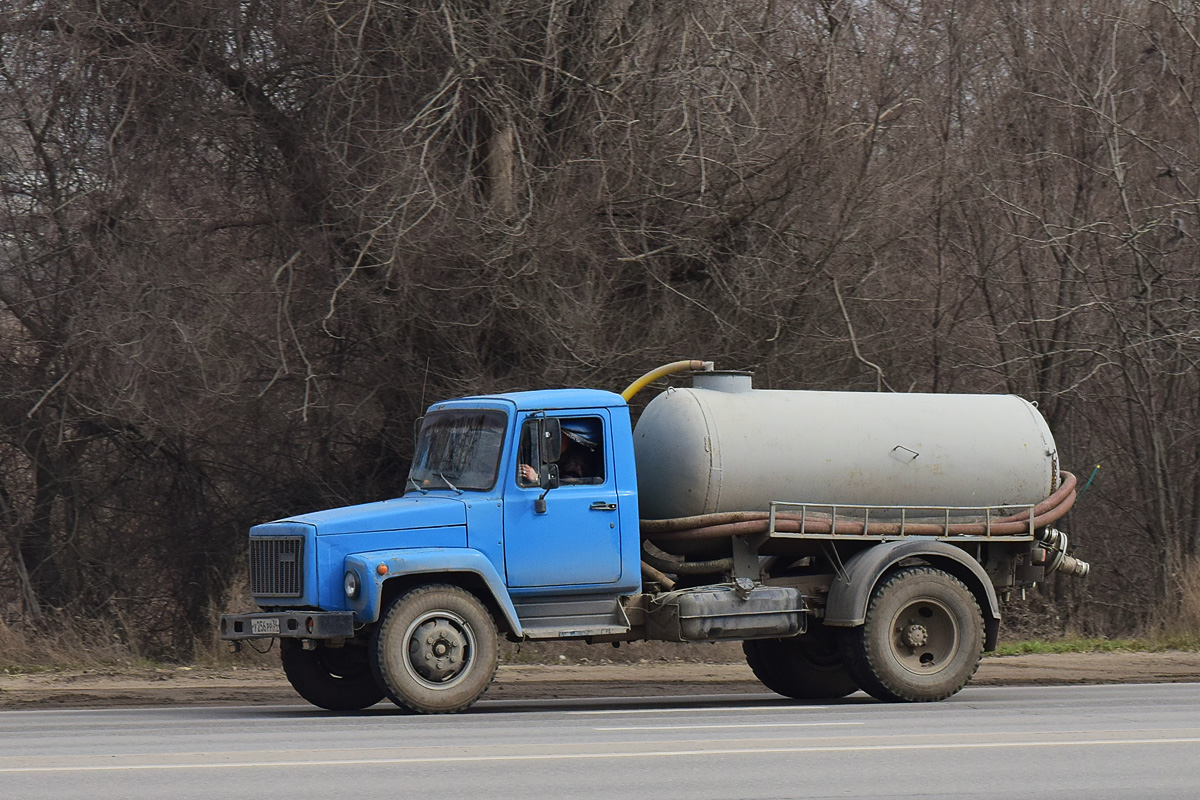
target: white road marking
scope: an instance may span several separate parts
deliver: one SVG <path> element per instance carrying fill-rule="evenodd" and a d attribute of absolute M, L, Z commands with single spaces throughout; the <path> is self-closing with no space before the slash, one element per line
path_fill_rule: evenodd
<path fill-rule="evenodd" d="M 911 751 L 994 749 L 1042 749 L 1050 747 L 1077 747 L 1200 744 L 1200 737 L 1181 738 L 1054 741 L 1029 741 L 968 743 L 820 746 L 634 751 L 626 752 L 441 756 L 362 759 L 204 763 L 21 767 L 0 768 L 0 773 L 43 773 L 182 770 L 351 766 L 506 762 L 663 758 L 668 757 L 709 757 L 717 755 L 750 755 L 849 752 Z"/>
<path fill-rule="evenodd" d="M 798 706 L 780 704 L 776 705 L 729 707 L 647 708 L 643 709 L 578 710 L 565 711 L 569 715 L 618 715 L 682 713 L 703 714 L 735 712 L 762 712 L 775 710 L 796 711 L 813 711 L 828 710 L 826 706 Z"/>
<path fill-rule="evenodd" d="M 147 712 L 163 713 L 167 712 L 175 714 L 197 712 L 227 711 L 234 709 L 241 711 L 262 711 L 266 710 L 311 711 L 315 717 L 324 713 L 307 703 L 300 702 L 288 704 L 259 705 L 248 703 L 222 705 L 154 706 L 132 706 L 97 708 L 81 707 L 48 709 L 39 708 L 31 709 L 0 709 L 0 716 L 8 717 L 24 716 L 81 715 L 98 715 L 107 716 L 125 714 L 139 714 Z M 388 710 L 393 707 L 389 705 L 382 708 Z"/>
<path fill-rule="evenodd" d="M 598 731 L 671 731 L 740 728 L 791 728 L 814 727 L 847 726 L 861 726 L 867 724 L 863 722 L 806 722 L 802 723 L 744 723 L 722 724 L 665 726 L 623 726 L 597 727 L 592 730 Z"/>

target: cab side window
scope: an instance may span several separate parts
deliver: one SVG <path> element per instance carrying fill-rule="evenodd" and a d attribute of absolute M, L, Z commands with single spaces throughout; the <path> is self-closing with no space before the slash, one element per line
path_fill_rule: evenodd
<path fill-rule="evenodd" d="M 536 427 L 536 421 L 531 419 L 524 422 L 518 444 L 518 463 L 516 479 L 519 486 L 526 487 L 538 486 L 539 482 L 536 476 L 540 473 L 541 465 L 538 449 L 534 446 Z"/>
<path fill-rule="evenodd" d="M 600 484 L 604 482 L 603 430 L 602 421 L 596 417 L 563 418 L 561 425 L 563 443 L 562 454 L 558 462 L 561 484 Z"/>
<path fill-rule="evenodd" d="M 558 461 L 559 477 L 561 485 L 600 484 L 604 483 L 603 423 L 599 417 L 570 417 L 561 419 L 562 451 Z M 537 478 L 542 469 L 537 449 L 534 445 L 536 422 L 530 419 L 523 426 L 519 442 L 517 484 L 524 487 L 536 486 L 539 482 Z"/>

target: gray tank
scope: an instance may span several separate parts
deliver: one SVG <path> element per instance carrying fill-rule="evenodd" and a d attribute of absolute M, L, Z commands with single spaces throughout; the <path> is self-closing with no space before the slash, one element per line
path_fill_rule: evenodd
<path fill-rule="evenodd" d="M 651 400 L 633 431 L 642 519 L 664 519 L 727 511 L 766 510 L 771 501 L 888 506 L 1007 506 L 1039 503 L 1057 488 L 1058 456 L 1051 432 L 1034 405 L 1014 395 L 984 395 L 754 390 L 748 373 L 710 373 L 696 375 L 692 389 L 670 389 Z"/>

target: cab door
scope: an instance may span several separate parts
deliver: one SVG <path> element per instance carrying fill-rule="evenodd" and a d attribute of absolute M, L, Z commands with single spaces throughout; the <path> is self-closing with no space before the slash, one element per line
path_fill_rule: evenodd
<path fill-rule="evenodd" d="M 564 474 L 560 485 L 546 492 L 544 513 L 535 512 L 535 503 L 545 490 L 520 479 L 521 465 L 537 461 L 537 455 L 529 445 L 527 423 L 535 417 L 529 414 L 521 423 L 517 458 L 504 479 L 506 483 L 504 517 L 505 565 L 509 587 L 581 586 L 614 583 L 621 578 L 620 530 L 609 415 L 603 408 L 563 412 L 547 412 L 546 416 L 558 417 L 565 430 L 580 429 L 596 431 L 600 439 L 586 455 L 591 456 L 590 475 L 577 476 L 578 451 L 569 466 L 571 476 Z M 566 468 L 576 441 L 568 443 L 560 460 Z M 544 471 L 547 465 L 533 464 L 538 471 Z"/>

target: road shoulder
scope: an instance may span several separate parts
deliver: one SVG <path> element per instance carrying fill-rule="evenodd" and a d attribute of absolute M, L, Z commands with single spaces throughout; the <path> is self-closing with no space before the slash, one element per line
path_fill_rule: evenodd
<path fill-rule="evenodd" d="M 303 703 L 293 692 L 278 668 L 238 668 L 208 669 L 181 667 L 177 668 L 61 671 L 26 674 L 0 674 L 0 708 L 5 709 Z M 714 664 L 660 661 L 629 664 L 502 665 L 487 697 L 491 699 L 519 699 L 606 696 L 653 696 L 767 692 L 743 663 Z M 1021 655 L 985 658 L 972 684 L 976 686 L 1200 682 L 1200 652 L 1164 651 Z"/>

